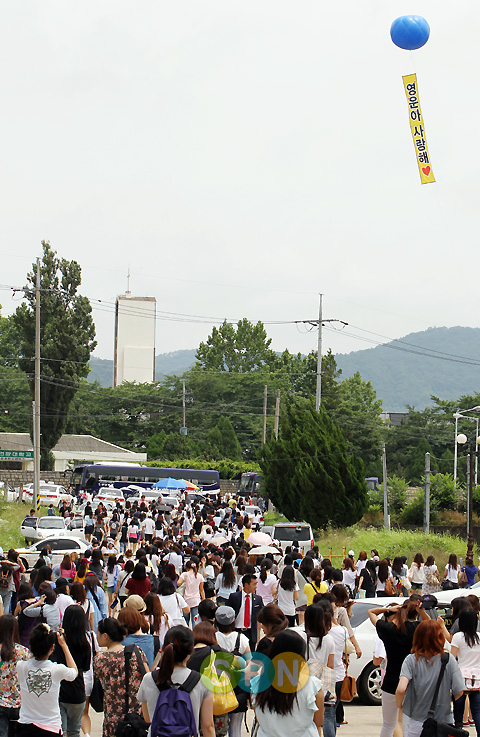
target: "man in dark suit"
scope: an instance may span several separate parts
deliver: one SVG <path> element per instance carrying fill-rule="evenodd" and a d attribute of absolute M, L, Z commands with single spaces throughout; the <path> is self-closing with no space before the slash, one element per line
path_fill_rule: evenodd
<path fill-rule="evenodd" d="M 255 593 L 257 585 L 257 579 L 255 575 L 251 574 L 245 574 L 242 579 L 242 591 L 230 594 L 227 605 L 233 608 L 235 613 L 235 629 L 247 636 L 252 652 L 255 648 L 257 639 L 257 617 L 258 613 L 263 607 L 263 599 Z"/>

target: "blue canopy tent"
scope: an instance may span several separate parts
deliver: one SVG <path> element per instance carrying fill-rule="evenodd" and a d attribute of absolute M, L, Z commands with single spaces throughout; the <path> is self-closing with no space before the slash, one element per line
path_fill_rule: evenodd
<path fill-rule="evenodd" d="M 187 482 L 182 479 L 175 479 L 171 477 L 166 477 L 168 478 L 161 479 L 154 484 L 152 488 L 163 489 L 187 489 Z"/>

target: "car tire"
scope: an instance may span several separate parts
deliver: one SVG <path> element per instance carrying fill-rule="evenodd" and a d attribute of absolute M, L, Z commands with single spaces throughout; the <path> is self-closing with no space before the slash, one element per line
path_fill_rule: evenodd
<path fill-rule="evenodd" d="M 359 698 L 364 704 L 376 706 L 381 704 L 381 695 L 382 691 L 381 686 L 381 677 L 380 666 L 375 666 L 371 661 L 363 670 L 360 677 L 357 681 L 357 687 Z"/>

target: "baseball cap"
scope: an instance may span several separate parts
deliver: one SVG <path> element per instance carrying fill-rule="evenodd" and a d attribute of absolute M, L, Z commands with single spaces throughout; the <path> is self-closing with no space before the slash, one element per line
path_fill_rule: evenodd
<path fill-rule="evenodd" d="M 235 612 L 233 608 L 225 605 L 218 608 L 215 614 L 216 621 L 222 625 L 228 625 L 233 623 L 235 619 Z"/>

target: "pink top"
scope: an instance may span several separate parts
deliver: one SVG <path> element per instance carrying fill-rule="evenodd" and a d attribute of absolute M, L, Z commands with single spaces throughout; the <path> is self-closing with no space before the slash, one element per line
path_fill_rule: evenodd
<path fill-rule="evenodd" d="M 258 575 L 257 580 L 257 585 L 256 594 L 260 596 L 263 600 L 263 604 L 266 605 L 273 601 L 273 596 L 272 589 L 275 584 L 277 584 L 277 579 L 272 573 L 268 573 L 264 584 L 261 580 L 260 575 Z"/>
<path fill-rule="evenodd" d="M 183 573 L 182 576 L 185 582 L 185 586 L 184 599 L 190 607 L 195 607 L 200 603 L 201 597 L 199 588 L 201 583 L 203 583 L 203 576 L 197 572 L 197 576 L 190 570 Z"/>

